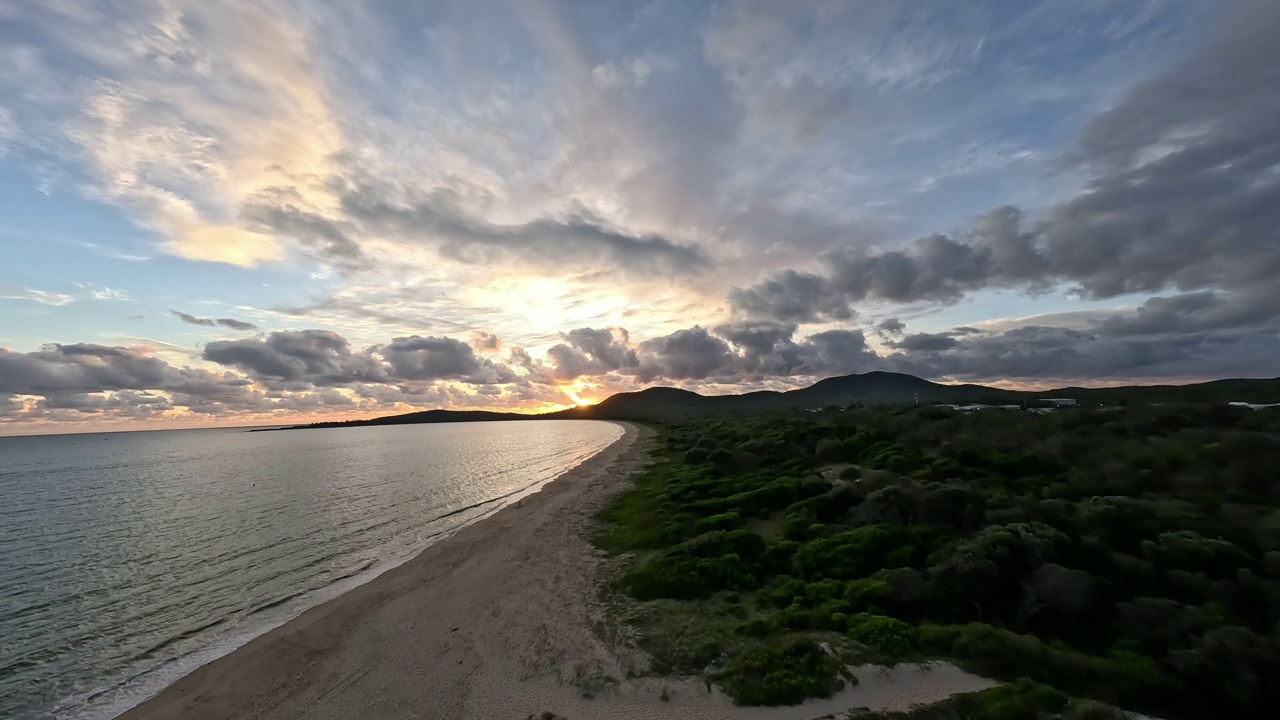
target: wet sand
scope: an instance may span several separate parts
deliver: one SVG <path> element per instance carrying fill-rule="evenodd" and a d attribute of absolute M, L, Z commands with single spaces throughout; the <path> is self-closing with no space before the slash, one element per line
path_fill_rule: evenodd
<path fill-rule="evenodd" d="M 549 711 L 574 720 L 627 720 L 632 718 L 802 720 L 856 708 L 901 709 L 992 685 L 949 665 L 854 668 L 860 682 L 831 699 L 789 708 L 739 708 L 697 679 L 648 678 L 648 659 L 609 618 L 598 597 L 598 574 L 604 558 L 588 541 L 594 516 L 645 464 L 652 431 L 624 423 L 626 432 L 617 442 L 523 500 L 423 551 L 419 556 L 360 587 L 315 608 L 191 674 L 120 717 L 129 720 L 216 720 L 234 718 L 347 720 L 351 718 L 441 720 L 523 719 Z"/>

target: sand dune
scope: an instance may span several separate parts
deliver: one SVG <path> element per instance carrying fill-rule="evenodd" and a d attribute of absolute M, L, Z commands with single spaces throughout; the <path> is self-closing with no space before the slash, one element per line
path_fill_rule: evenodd
<path fill-rule="evenodd" d="M 353 718 L 486 720 L 552 712 L 576 720 L 647 718 L 800 720 L 861 707 L 898 710 L 992 684 L 947 665 L 854 669 L 860 682 L 829 700 L 782 709 L 738 708 L 696 679 L 671 680 L 647 677 L 648 661 L 607 618 L 597 596 L 597 572 L 603 559 L 586 539 L 593 516 L 643 464 L 650 431 L 629 425 L 621 440 L 530 497 L 428 549 L 413 560 L 344 595 L 304 613 L 296 619 L 195 672 L 123 716 L 128 720 L 211 720 L 227 718 L 346 720 Z"/>

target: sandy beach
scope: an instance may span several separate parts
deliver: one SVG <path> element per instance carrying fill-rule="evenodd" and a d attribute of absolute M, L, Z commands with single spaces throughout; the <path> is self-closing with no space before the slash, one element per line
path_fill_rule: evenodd
<path fill-rule="evenodd" d="M 627 424 L 623 438 L 531 496 L 423 551 L 419 556 L 360 587 L 315 608 L 191 674 L 124 715 L 125 720 L 264 718 L 275 720 L 374 718 L 522 719 L 548 711 L 575 720 L 650 718 L 804 720 L 856 708 L 901 709 L 992 685 L 947 664 L 853 669 L 860 682 L 830 699 L 791 708 L 738 708 L 697 679 L 647 678 L 648 659 L 608 617 L 598 597 L 598 574 L 604 558 L 588 541 L 594 515 L 643 468 L 652 431 Z"/>

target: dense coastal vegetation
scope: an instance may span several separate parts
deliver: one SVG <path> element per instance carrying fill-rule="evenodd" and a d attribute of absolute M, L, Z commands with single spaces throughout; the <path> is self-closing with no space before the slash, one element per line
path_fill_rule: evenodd
<path fill-rule="evenodd" d="M 653 467 L 605 513 L 598 544 L 624 564 L 616 589 L 633 599 L 633 622 L 661 672 L 699 673 L 743 704 L 788 704 L 835 691 L 848 664 L 949 658 L 974 672 L 1016 683 L 931 709 L 919 717 L 1035 717 L 1038 711 L 1092 718 L 1108 714 L 1102 703 L 1170 718 L 1270 717 L 1280 698 L 1280 573 L 1280 409 L 1249 410 L 1216 403 L 1069 409 L 1046 414 L 994 409 L 970 412 L 920 405 L 693 416 L 653 422 L 658 431 Z"/>

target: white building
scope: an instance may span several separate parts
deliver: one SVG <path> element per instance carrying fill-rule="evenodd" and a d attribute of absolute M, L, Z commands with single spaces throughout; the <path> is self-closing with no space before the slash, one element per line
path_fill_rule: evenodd
<path fill-rule="evenodd" d="M 1038 402 L 1048 403 L 1060 407 L 1072 407 L 1077 406 L 1078 402 L 1074 399 L 1068 398 L 1041 398 Z"/>

